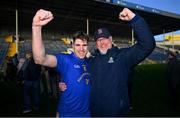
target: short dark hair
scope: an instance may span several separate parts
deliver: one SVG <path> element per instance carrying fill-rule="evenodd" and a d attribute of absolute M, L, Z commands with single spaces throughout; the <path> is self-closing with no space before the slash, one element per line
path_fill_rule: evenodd
<path fill-rule="evenodd" d="M 85 33 L 82 31 L 77 31 L 73 36 L 73 43 L 74 43 L 76 39 L 81 39 L 83 41 L 87 41 L 88 43 L 89 39 L 89 36 Z"/>

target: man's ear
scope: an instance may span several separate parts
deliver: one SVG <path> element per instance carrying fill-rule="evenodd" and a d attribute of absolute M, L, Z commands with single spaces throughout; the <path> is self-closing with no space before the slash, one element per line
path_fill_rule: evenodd
<path fill-rule="evenodd" d="M 112 36 L 109 36 L 109 38 L 111 41 L 112 43 Z"/>

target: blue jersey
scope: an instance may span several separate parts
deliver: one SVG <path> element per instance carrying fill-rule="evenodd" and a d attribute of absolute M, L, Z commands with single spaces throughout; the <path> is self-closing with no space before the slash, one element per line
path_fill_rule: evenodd
<path fill-rule="evenodd" d="M 59 111 L 60 116 L 66 116 L 70 117 L 72 116 L 74 117 L 79 116 L 84 117 L 89 117 L 90 115 L 89 107 L 90 87 L 90 76 L 88 67 L 86 59 L 80 59 L 77 57 L 76 57 L 74 53 L 70 53 L 72 54 L 58 54 L 56 55 L 57 61 L 57 65 L 56 69 L 59 74 L 60 72 L 61 77 L 61 81 L 65 83 L 67 85 L 67 89 L 63 92 L 61 92 L 59 98 L 59 102 L 57 110 L 58 113 Z"/>

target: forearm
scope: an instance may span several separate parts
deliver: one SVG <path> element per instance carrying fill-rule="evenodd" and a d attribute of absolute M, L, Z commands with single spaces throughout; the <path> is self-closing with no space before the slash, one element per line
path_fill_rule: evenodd
<path fill-rule="evenodd" d="M 130 68 L 131 67 L 138 64 L 139 63 L 143 60 L 152 52 L 155 47 L 155 40 L 147 24 L 144 20 L 144 19 L 140 17 L 140 16 L 136 14 L 136 16 L 130 21 L 130 25 L 131 25 L 137 37 L 136 36 L 137 43 L 131 47 L 128 51 L 127 56 L 127 64 Z"/>
<path fill-rule="evenodd" d="M 32 26 L 32 45 L 33 57 L 35 61 L 37 64 L 41 64 L 42 65 L 44 61 L 46 56 L 45 53 L 45 49 L 42 39 L 41 28 L 43 27 L 37 26 Z"/>
<path fill-rule="evenodd" d="M 137 14 L 136 13 L 136 17 L 130 22 L 133 29 L 137 37 L 136 40 L 137 38 L 137 44 L 139 47 L 140 48 L 145 51 L 145 50 L 150 51 L 152 51 L 154 49 L 155 45 L 155 40 L 152 33 L 151 32 L 147 24 L 142 17 L 141 17 Z"/>

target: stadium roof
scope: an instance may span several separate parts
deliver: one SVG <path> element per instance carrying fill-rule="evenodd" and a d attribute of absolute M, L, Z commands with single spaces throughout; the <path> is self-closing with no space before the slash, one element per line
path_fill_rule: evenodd
<path fill-rule="evenodd" d="M 118 19 L 119 12 L 123 9 L 123 6 L 120 6 L 97 1 L 93 0 L 17 0 L 13 1 L 9 0 L 0 0 L 0 11 L 1 15 L 0 24 L 0 30 L 4 28 L 15 28 L 15 9 L 18 8 L 19 22 L 19 30 L 23 30 L 25 28 L 31 28 L 32 19 L 36 11 L 41 8 L 52 11 L 54 15 L 54 20 L 45 27 L 51 29 L 66 32 L 73 32 L 78 30 L 82 30 L 86 31 L 86 19 L 89 18 L 89 24 L 90 34 L 93 34 L 93 31 L 99 27 L 106 27 L 110 29 L 112 35 L 126 36 L 131 34 L 131 28 L 127 27 L 126 23 Z M 180 29 L 180 19 L 151 13 L 142 11 L 131 9 L 138 12 L 148 23 L 154 35 L 161 34 L 163 33 L 163 29 L 167 32 L 175 31 Z"/>

